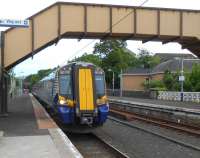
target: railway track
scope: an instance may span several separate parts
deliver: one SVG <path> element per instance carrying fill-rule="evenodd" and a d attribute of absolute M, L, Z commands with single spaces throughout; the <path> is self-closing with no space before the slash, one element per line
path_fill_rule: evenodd
<path fill-rule="evenodd" d="M 82 134 L 66 133 L 68 137 L 71 141 L 76 147 L 82 155 L 86 158 L 127 158 L 129 157 L 122 153 L 121 152 L 111 145 L 107 143 L 95 135 L 91 133 L 89 134 Z"/>
<path fill-rule="evenodd" d="M 94 134 L 92 133 L 82 134 L 84 133 L 73 133 L 65 132 L 66 131 L 64 126 L 60 123 L 59 119 L 52 113 L 50 109 L 46 108 L 48 104 L 36 97 L 36 98 L 44 107 L 49 114 L 54 120 L 61 129 L 62 129 L 70 140 L 76 147 L 83 156 L 83 157 L 88 158 L 129 158 L 128 156 L 121 152 L 113 146 L 110 144 L 106 142 Z"/>
<path fill-rule="evenodd" d="M 152 124 L 163 127 L 175 130 L 193 135 L 200 136 L 200 128 L 183 124 L 172 122 L 156 118 L 152 118 L 147 116 L 141 115 L 137 113 L 137 114 L 131 111 L 132 112 L 128 111 L 129 110 L 115 108 L 111 106 L 110 109 L 110 114 L 113 116 L 121 118 L 129 121 L 132 120 L 137 120 Z M 123 106 L 125 106 L 124 104 Z"/>
<path fill-rule="evenodd" d="M 128 158 L 128 156 L 127 156 L 121 152 L 111 145 L 107 143 L 95 135 L 93 134 L 82 134 L 66 133 L 66 134 L 82 155 L 87 158 L 112 158 Z M 135 128 L 144 132 L 146 132 L 155 136 L 165 139 L 169 141 L 180 145 L 194 150 L 196 151 L 200 151 L 200 147 L 187 143 L 181 141 L 164 135 L 145 129 L 132 124 L 129 122 L 120 120 L 109 116 L 108 120 L 109 119 L 112 121 L 118 122 L 120 124 L 133 128 Z M 130 113 L 126 113 L 126 115 L 131 115 Z M 131 116 L 132 118 L 130 119 L 135 119 Z M 63 127 L 61 126 L 60 126 L 61 128 Z M 111 111 L 113 110 L 112 108 Z"/>
<path fill-rule="evenodd" d="M 199 152 L 200 151 L 200 147 L 189 143 L 184 142 L 174 138 L 166 136 L 167 135 L 159 134 L 161 133 L 151 131 L 151 130 L 140 127 L 129 122 L 125 121 L 109 116 L 108 119 L 112 121 L 116 122 L 122 125 L 126 125 L 125 126 L 139 130 L 152 135 L 159 137 L 166 140 L 180 145 L 184 147 L 186 147 Z"/>

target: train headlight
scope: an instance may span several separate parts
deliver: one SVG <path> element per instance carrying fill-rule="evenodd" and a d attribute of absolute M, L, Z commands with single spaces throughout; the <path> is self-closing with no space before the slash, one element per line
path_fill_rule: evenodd
<path fill-rule="evenodd" d="M 64 100 L 60 100 L 59 102 L 61 105 L 66 104 L 66 101 Z"/>
<path fill-rule="evenodd" d="M 97 105 L 100 105 L 107 104 L 107 100 L 108 100 L 106 96 L 104 96 L 98 99 L 97 100 Z"/>
<path fill-rule="evenodd" d="M 65 97 L 59 96 L 59 103 L 62 105 L 66 104 L 66 100 Z"/>
<path fill-rule="evenodd" d="M 76 104 L 75 103 L 73 100 L 65 98 L 66 97 L 59 96 L 59 104 L 64 105 L 68 105 L 66 106 L 72 107 Z"/>

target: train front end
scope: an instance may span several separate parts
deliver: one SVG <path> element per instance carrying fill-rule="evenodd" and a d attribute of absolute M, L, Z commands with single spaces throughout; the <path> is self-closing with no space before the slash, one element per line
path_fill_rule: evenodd
<path fill-rule="evenodd" d="M 69 67 L 65 67 L 61 68 L 59 73 L 60 93 L 58 97 L 58 112 L 61 119 L 64 124 L 87 125 L 93 127 L 101 125 L 106 121 L 109 110 L 109 106 L 105 92 L 105 78 L 103 70 L 89 63 L 77 63 L 72 65 Z"/>

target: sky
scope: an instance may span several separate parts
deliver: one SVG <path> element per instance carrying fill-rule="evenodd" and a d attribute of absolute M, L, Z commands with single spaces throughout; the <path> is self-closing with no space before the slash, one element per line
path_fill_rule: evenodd
<path fill-rule="evenodd" d="M 90 54 L 93 50 L 94 44 L 99 40 L 83 40 L 79 41 L 75 39 L 62 39 L 56 46 L 54 45 L 48 47 L 37 54 L 32 58 L 26 60 L 15 67 L 14 66 L 14 71 L 17 76 L 24 76 L 35 73 L 39 70 L 42 69 L 52 68 L 65 63 L 69 60 L 86 52 Z M 54 3 L 58 1 L 54 0 L 0 0 L 0 19 L 25 19 Z M 163 45 L 159 42 L 148 42 L 144 44 L 140 41 L 127 41 L 128 46 L 127 47 L 134 52 L 137 53 L 139 48 L 144 48 L 148 50 L 153 53 L 189 53 L 189 51 L 185 49 L 181 49 L 180 45 L 176 43 L 171 43 Z M 149 7 L 176 8 L 185 9 L 189 9 L 200 10 L 200 0 L 147 0 L 147 2 L 142 6 Z M 68 1 L 64 0 L 62 1 L 71 2 L 93 3 L 108 4 L 138 6 L 142 4 L 145 0 L 74 0 Z M 0 30 L 5 30 L 5 27 L 0 27 Z"/>

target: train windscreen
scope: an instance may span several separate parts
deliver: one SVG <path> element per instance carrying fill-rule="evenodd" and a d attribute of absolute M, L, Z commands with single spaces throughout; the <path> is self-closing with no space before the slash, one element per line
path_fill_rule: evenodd
<path fill-rule="evenodd" d="M 71 78 L 69 74 L 61 74 L 59 78 L 60 82 L 60 94 L 64 96 L 66 96 L 70 98 L 72 98 L 72 87 Z"/>
<path fill-rule="evenodd" d="M 98 97 L 101 97 L 105 95 L 105 90 L 104 79 L 104 75 L 102 74 L 95 74 L 95 79 L 96 89 L 96 93 Z"/>

